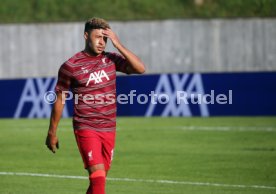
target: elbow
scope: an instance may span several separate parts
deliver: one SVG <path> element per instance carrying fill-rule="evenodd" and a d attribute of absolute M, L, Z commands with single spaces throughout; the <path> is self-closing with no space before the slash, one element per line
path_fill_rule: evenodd
<path fill-rule="evenodd" d="M 137 72 L 139 74 L 144 74 L 145 73 L 145 69 L 142 69 Z"/>
<path fill-rule="evenodd" d="M 127 67 L 127 74 L 144 74 L 146 72 L 145 65 L 142 63 L 137 63 L 139 64 L 132 65 L 132 64 L 128 66 Z"/>
<path fill-rule="evenodd" d="M 141 66 L 137 72 L 139 74 L 144 74 L 146 71 L 144 64 L 142 65 Z"/>

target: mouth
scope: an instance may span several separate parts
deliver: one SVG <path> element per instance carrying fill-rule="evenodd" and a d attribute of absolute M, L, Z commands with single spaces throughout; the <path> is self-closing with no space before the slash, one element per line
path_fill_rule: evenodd
<path fill-rule="evenodd" d="M 106 48 L 102 47 L 98 47 L 96 48 L 100 51 L 102 51 Z"/>

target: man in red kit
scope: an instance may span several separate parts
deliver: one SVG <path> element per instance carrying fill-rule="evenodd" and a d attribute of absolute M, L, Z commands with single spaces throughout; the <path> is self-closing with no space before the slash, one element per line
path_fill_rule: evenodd
<path fill-rule="evenodd" d="M 134 54 L 122 45 L 117 36 L 111 29 L 109 25 L 105 20 L 98 18 L 92 18 L 85 23 L 84 37 L 85 39 L 85 49 L 77 53 L 63 64 L 61 66 L 59 70 L 57 84 L 55 88 L 57 99 L 53 106 L 48 133 L 46 140 L 47 147 L 54 153 L 58 147 L 57 128 L 64 106 L 64 99 L 71 89 L 73 93 L 74 99 L 74 105 L 73 126 L 77 144 L 84 163 L 84 167 L 88 170 L 90 183 L 87 194 L 105 194 L 105 188 L 106 176 L 111 164 L 115 140 L 116 120 L 116 71 L 132 74 L 132 73 L 141 74 L 145 72 L 145 67 L 142 61 Z M 121 54 L 104 52 L 108 37 L 113 45 Z"/>

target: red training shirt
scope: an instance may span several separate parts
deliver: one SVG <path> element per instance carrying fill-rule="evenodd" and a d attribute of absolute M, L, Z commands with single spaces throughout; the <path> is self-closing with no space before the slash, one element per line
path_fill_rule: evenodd
<path fill-rule="evenodd" d="M 73 56 L 62 65 L 59 70 L 57 84 L 55 88 L 56 92 L 64 92 L 68 93 L 70 89 L 73 94 L 74 105 L 73 126 L 75 130 L 84 129 L 88 129 L 100 131 L 111 131 L 115 130 L 116 126 L 116 71 L 120 71 L 126 73 L 127 62 L 125 58 L 118 54 L 105 52 L 95 57 L 88 55 L 82 51 Z"/>

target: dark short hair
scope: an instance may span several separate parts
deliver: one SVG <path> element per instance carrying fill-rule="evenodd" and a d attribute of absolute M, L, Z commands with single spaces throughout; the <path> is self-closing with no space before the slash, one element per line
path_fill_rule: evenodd
<path fill-rule="evenodd" d="M 88 32 L 88 34 L 91 30 L 96 29 L 105 29 L 110 28 L 110 27 L 107 21 L 101 18 L 94 18 L 96 17 L 92 18 L 86 21 L 85 26 L 84 32 Z"/>

